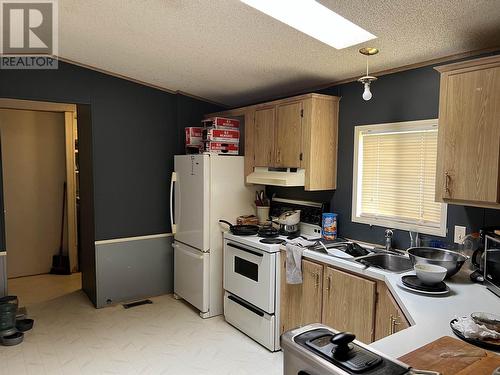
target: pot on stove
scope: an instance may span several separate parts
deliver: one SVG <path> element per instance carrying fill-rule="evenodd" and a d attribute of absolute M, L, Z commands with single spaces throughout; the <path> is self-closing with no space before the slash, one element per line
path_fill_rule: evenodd
<path fill-rule="evenodd" d="M 286 211 L 281 214 L 276 220 L 279 224 L 288 225 L 298 225 L 300 221 L 300 210 L 292 210 L 290 211 Z"/>

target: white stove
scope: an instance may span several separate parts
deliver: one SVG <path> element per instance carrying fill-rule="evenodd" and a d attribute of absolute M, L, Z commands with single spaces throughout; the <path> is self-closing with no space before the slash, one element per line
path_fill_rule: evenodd
<path fill-rule="evenodd" d="M 280 251 L 281 244 L 267 244 L 260 241 L 266 238 L 257 235 L 247 236 L 241 236 L 235 235 L 229 232 L 224 233 L 224 238 L 233 241 L 253 247 L 269 253 L 275 253 Z M 320 236 L 315 234 L 301 234 L 301 236 L 308 240 L 315 240 L 320 238 Z M 277 237 L 272 237 L 279 239 L 283 241 L 283 245 L 288 241 L 294 241 L 287 238 L 287 236 L 280 235 Z"/>
<path fill-rule="evenodd" d="M 279 333 L 279 313 L 280 281 L 279 252 L 282 245 L 293 240 L 285 236 L 273 237 L 283 240 L 283 244 L 270 244 L 261 242 L 263 238 L 258 235 L 246 236 L 239 236 L 226 232 L 224 236 L 224 265 L 223 286 L 225 291 L 224 300 L 224 314 L 226 321 L 272 351 L 280 350 Z M 303 220 L 300 224 L 301 235 L 310 240 L 319 238 L 321 233 L 318 221 L 321 217 L 323 205 L 312 202 L 286 200 L 277 198 L 271 207 L 272 215 L 277 217 L 283 211 L 300 208 Z"/>

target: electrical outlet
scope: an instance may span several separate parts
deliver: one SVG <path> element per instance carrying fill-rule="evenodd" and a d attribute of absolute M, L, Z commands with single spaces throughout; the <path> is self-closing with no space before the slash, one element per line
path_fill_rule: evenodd
<path fill-rule="evenodd" d="M 466 227 L 462 226 L 455 226 L 454 233 L 454 242 L 458 244 L 461 244 L 463 241 L 466 235 Z"/>

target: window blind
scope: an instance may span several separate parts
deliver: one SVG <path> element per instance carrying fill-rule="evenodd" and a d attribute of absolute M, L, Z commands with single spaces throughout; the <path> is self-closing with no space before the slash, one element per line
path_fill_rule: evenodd
<path fill-rule="evenodd" d="M 405 223 L 422 225 L 432 227 L 439 227 L 441 219 L 441 203 L 434 202 L 435 186 L 435 176 L 437 152 L 437 129 L 428 130 L 374 132 L 361 133 L 359 143 L 358 177 L 359 199 L 358 215 L 362 217 L 385 218 Z"/>

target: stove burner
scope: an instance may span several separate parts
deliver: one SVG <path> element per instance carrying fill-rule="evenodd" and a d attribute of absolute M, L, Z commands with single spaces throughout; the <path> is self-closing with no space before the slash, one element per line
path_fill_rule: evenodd
<path fill-rule="evenodd" d="M 260 229 L 259 230 L 257 234 L 259 237 L 268 238 L 273 238 L 278 237 L 279 234 L 277 229 L 272 227 L 264 227 Z"/>
<path fill-rule="evenodd" d="M 263 238 L 262 240 L 261 238 L 259 242 L 266 244 L 281 244 L 287 241 L 284 240 L 279 238 Z"/>

